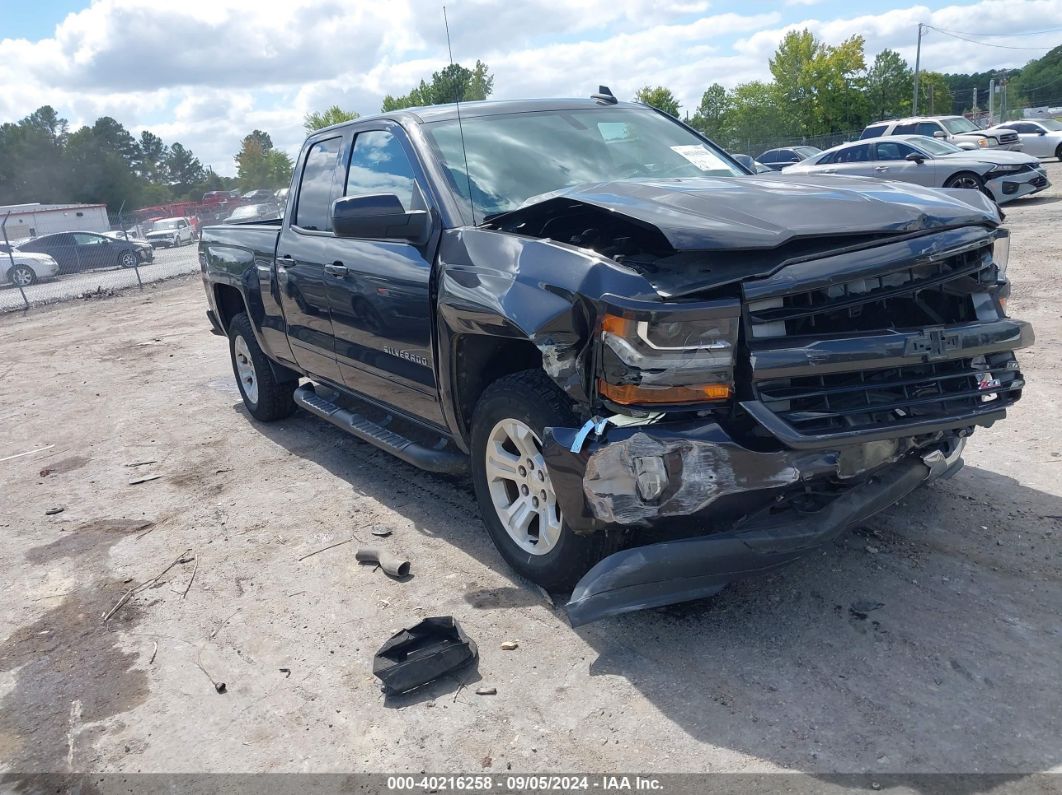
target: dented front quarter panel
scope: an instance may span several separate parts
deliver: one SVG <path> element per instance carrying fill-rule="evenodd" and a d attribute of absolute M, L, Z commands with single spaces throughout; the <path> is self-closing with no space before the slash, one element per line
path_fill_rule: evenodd
<path fill-rule="evenodd" d="M 450 427 L 461 428 L 455 392 L 457 357 L 453 354 L 463 334 L 531 341 L 540 352 L 544 371 L 576 403 L 588 408 L 590 399 L 591 347 L 599 297 L 610 293 L 646 299 L 657 297 L 649 283 L 637 273 L 591 251 L 549 241 L 479 228 L 447 230 L 441 242 L 436 280 L 439 362 L 451 362 L 451 369 L 438 375 Z"/>

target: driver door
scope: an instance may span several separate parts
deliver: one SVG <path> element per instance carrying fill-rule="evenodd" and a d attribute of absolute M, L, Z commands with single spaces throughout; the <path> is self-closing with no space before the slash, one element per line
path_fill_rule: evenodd
<path fill-rule="evenodd" d="M 906 160 L 912 154 L 923 155 L 912 147 L 900 141 L 887 141 L 875 143 L 874 173 L 881 178 L 904 181 L 931 187 L 937 187 L 935 168 L 931 159 L 925 158 L 922 163 Z"/>

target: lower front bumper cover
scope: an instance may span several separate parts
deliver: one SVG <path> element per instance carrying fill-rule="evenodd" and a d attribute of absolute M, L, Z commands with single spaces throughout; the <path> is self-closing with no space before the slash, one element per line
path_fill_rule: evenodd
<path fill-rule="evenodd" d="M 577 584 L 566 607 L 572 626 L 582 625 L 608 616 L 710 596 L 721 590 L 728 582 L 785 565 L 901 499 L 926 480 L 954 473 L 963 463 L 957 452 L 948 460 L 911 457 L 890 465 L 838 498 L 817 513 L 799 518 L 755 520 L 730 532 L 664 542 L 617 552 L 596 564 Z"/>

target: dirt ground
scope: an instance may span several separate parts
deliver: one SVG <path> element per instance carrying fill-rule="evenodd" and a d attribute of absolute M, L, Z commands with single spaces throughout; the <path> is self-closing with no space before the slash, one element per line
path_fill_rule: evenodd
<path fill-rule="evenodd" d="M 607 620 L 574 631 L 538 591 L 511 575 L 479 522 L 470 485 L 422 473 L 306 414 L 266 427 L 250 420 L 237 397 L 224 340 L 209 334 L 198 276 L 106 300 L 82 301 L 0 319 L 0 772 L 611 771 L 992 772 L 1021 775 L 1062 769 L 1062 418 L 1061 189 L 1006 207 L 1013 236 L 1011 313 L 1034 323 L 1037 345 L 1021 355 L 1028 391 L 1006 422 L 974 434 L 961 474 L 932 486 L 795 566 L 729 588 L 715 599 Z M 410 697 L 385 700 L 371 672 L 373 653 L 394 630 L 436 614 L 453 614 L 480 646 L 478 674 L 442 681 Z M 367 540 L 373 523 L 394 529 L 384 544 L 412 559 L 414 577 L 401 583 L 354 562 L 355 543 L 300 557 L 355 535 Z M 126 590 L 155 576 L 179 562 L 103 622 Z M 1052 161 L 1049 176 L 1062 187 L 1061 164 Z M 481 685 L 497 687 L 496 696 L 475 695 Z"/>

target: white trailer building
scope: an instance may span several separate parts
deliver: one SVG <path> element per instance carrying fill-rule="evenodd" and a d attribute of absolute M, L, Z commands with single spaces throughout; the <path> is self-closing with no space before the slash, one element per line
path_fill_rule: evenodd
<path fill-rule="evenodd" d="M 12 242 L 65 231 L 82 231 L 105 232 L 110 229 L 105 204 L 48 204 L 30 203 L 15 205 L 0 205 L 0 223 L 8 213 L 6 228 L 7 238 Z"/>

